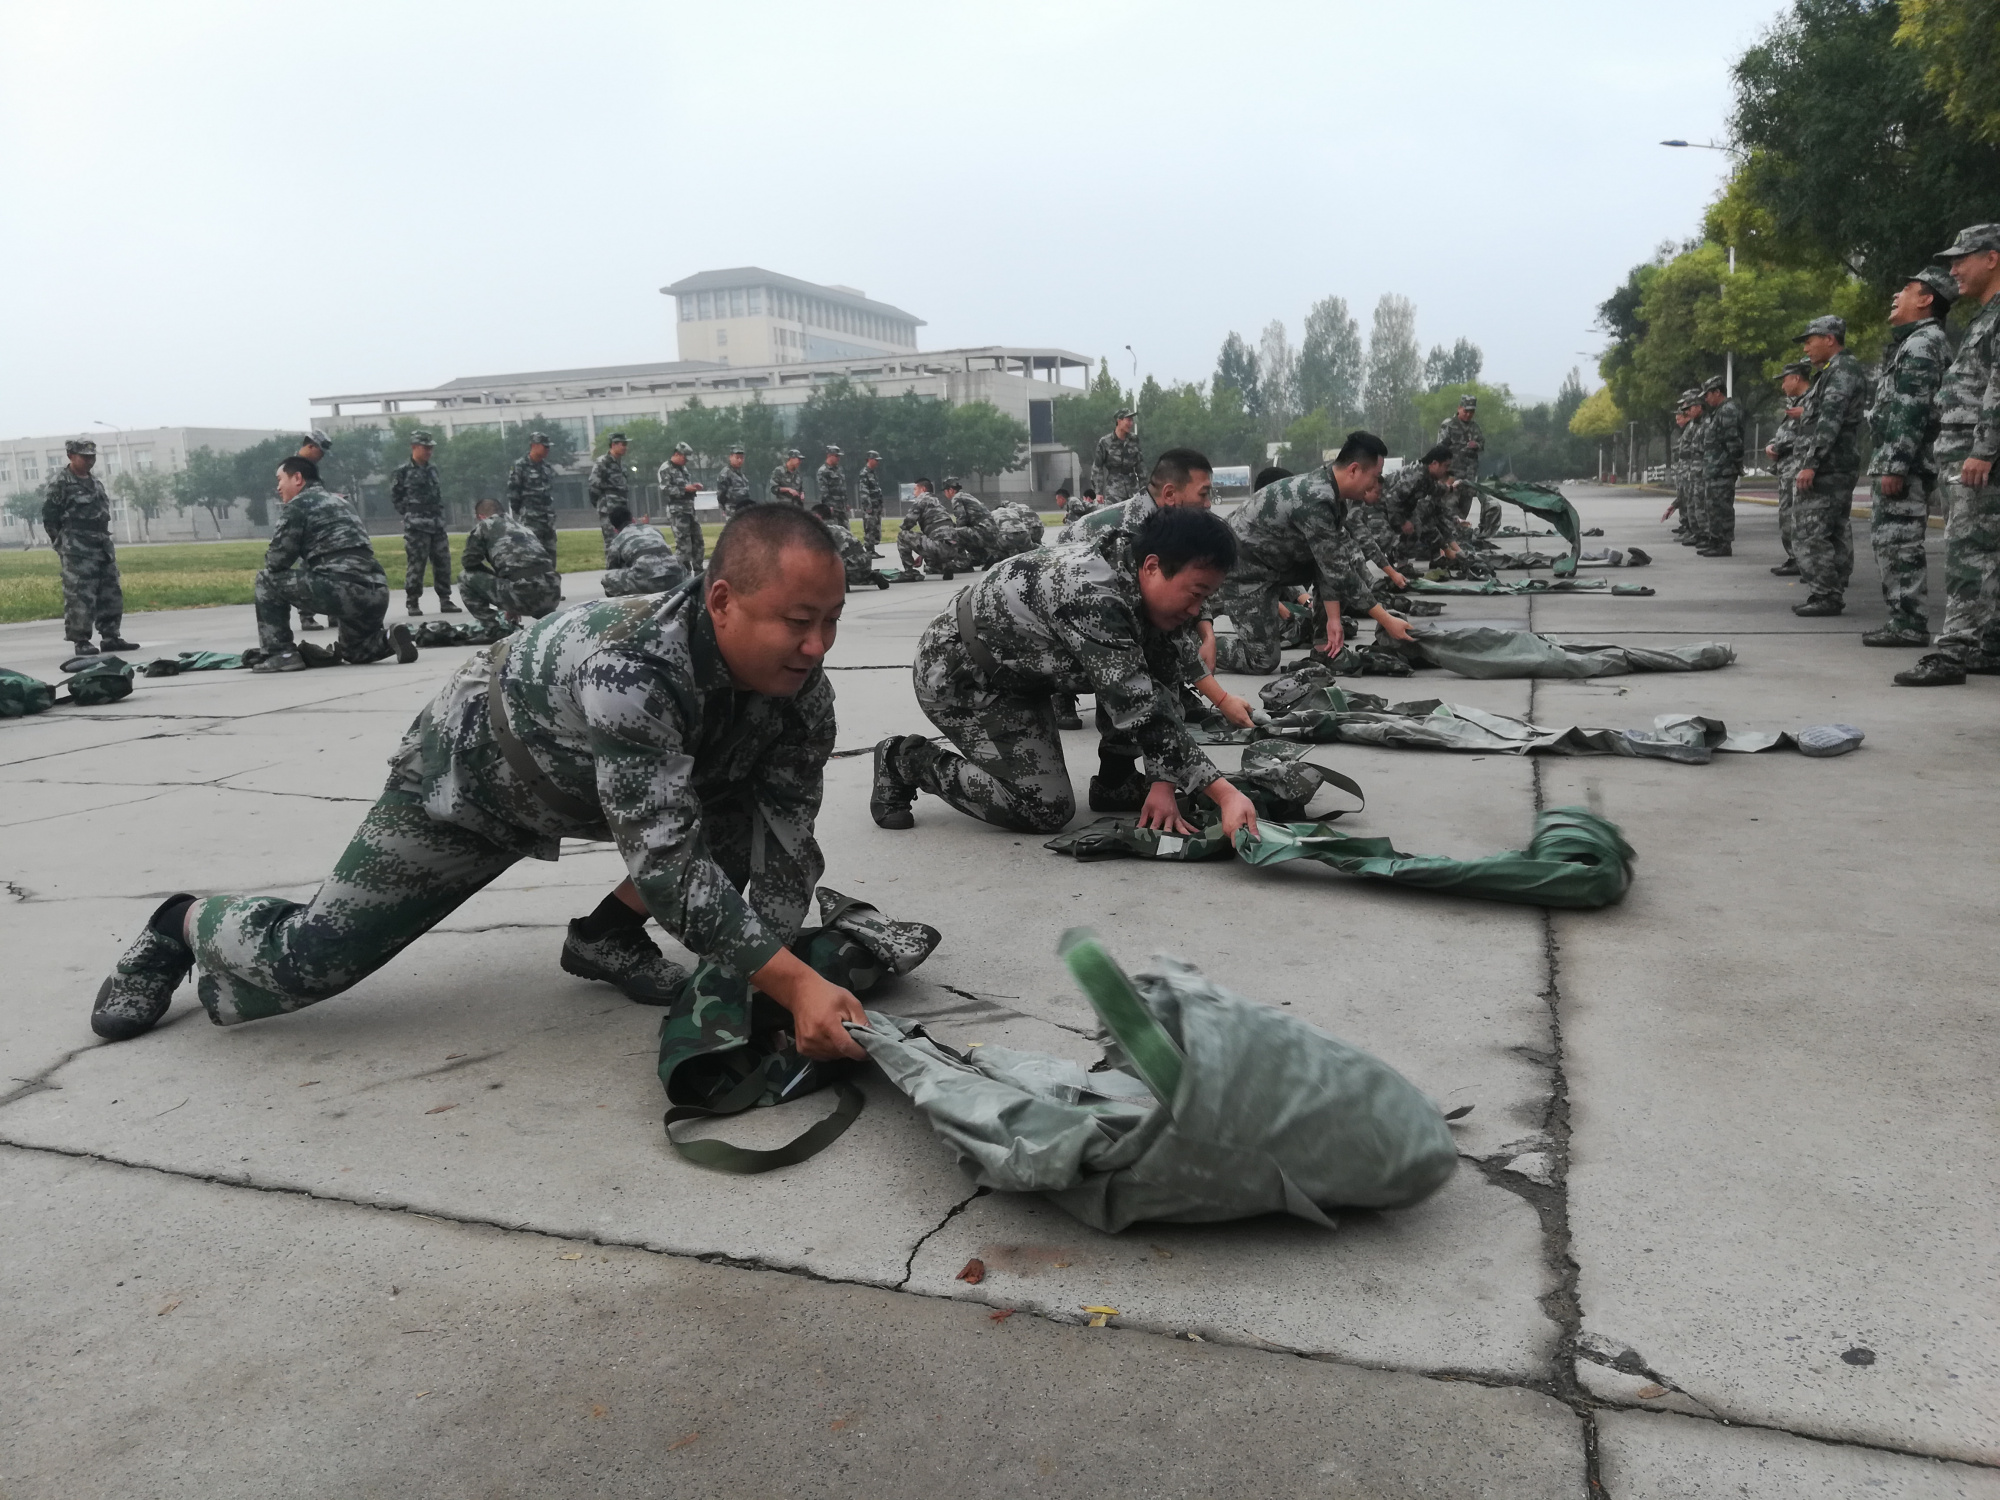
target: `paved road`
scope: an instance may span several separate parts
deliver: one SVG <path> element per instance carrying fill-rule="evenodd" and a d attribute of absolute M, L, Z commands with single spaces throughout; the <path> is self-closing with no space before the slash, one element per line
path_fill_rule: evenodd
<path fill-rule="evenodd" d="M 843 1142 L 811 1163 L 750 1181 L 701 1173 L 664 1150 L 651 1063 L 658 1015 L 555 968 L 562 929 L 622 873 L 603 846 L 518 867 L 387 969 L 340 1000 L 273 1022 L 216 1032 L 186 991 L 164 1027 L 133 1045 L 97 1046 L 84 1019 L 96 982 L 154 904 L 177 889 L 310 892 L 376 789 L 394 739 L 464 649 L 428 652 L 417 666 L 147 680 L 123 705 L 0 724 L 0 1063 L 0 1495 L 1140 1495 L 1485 1496 L 2000 1495 L 1992 918 L 2000 680 L 1920 694 L 1887 683 L 1912 653 L 1862 650 L 1855 637 L 1881 617 L 1866 563 L 1846 618 L 1798 621 L 1794 581 L 1774 579 L 1775 514 L 1745 504 L 1736 558 L 1706 563 L 1663 541 L 1656 497 L 1579 488 L 1586 522 L 1655 552 L 1654 599 L 1454 600 L 1446 616 L 1645 643 L 1731 640 L 1740 661 L 1717 673 L 1532 684 L 1428 675 L 1387 688 L 1566 724 L 1646 726 L 1657 713 L 1694 710 L 1751 729 L 1852 721 L 1869 742 L 1844 760 L 1729 755 L 1704 766 L 1332 749 L 1369 798 L 1348 827 L 1427 852 L 1473 854 L 1519 845 L 1538 807 L 1594 800 L 1641 854 L 1628 900 L 1609 912 L 1554 914 L 1369 887 L 1321 870 L 1074 864 L 924 800 L 915 832 L 884 833 L 866 819 L 866 757 L 835 761 L 822 828 L 830 884 L 946 933 L 934 959 L 880 1001 L 944 1035 L 1090 1058 L 1089 1015 L 1051 953 L 1061 928 L 1088 920 L 1128 962 L 1169 950 L 1388 1059 L 1441 1101 L 1470 1104 L 1455 1181 L 1415 1211 L 1347 1214 L 1333 1234 L 1290 1221 L 1092 1234 L 1041 1201 L 974 1195 L 936 1140 L 884 1085 Z M 915 637 L 956 586 L 853 593 L 836 661 L 844 749 L 922 727 L 904 671 Z M 248 642 L 247 609 L 132 617 L 147 654 Z M 0 663 L 54 676 L 57 628 L 0 626 Z M 789 1133 L 826 1104 L 813 1099 L 730 1128 L 749 1143 Z M 1088 733 L 1067 737 L 1079 785 L 1095 764 Z M 954 1278 L 973 1254 L 991 1268 L 976 1288 Z M 1109 1329 L 1081 1326 L 1094 1304 L 1122 1309 Z"/>

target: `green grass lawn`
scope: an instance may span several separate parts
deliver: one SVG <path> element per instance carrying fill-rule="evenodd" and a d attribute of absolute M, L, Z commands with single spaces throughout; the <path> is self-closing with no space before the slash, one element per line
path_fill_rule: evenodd
<path fill-rule="evenodd" d="M 252 602 L 254 577 L 263 560 L 266 545 L 262 540 L 120 547 L 118 560 L 127 611 L 132 613 Z M 0 623 L 59 618 L 63 614 L 59 564 L 50 550 L 0 552 Z M 558 569 L 565 573 L 600 570 L 603 565 L 601 537 L 594 529 L 558 531 Z M 373 545 L 384 566 L 392 590 L 400 590 L 406 575 L 401 537 L 374 537 Z M 455 572 L 466 538 L 455 534 L 450 539 Z M 899 523 L 894 519 L 883 520 L 884 543 L 894 540 Z M 720 523 L 703 526 L 706 544 L 712 547 L 721 530 Z"/>

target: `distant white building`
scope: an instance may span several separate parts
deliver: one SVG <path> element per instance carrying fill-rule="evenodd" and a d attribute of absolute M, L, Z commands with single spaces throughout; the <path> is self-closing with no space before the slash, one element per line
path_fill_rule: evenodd
<path fill-rule="evenodd" d="M 920 318 L 849 287 L 813 284 L 754 266 L 701 272 L 659 289 L 676 301 L 677 348 L 681 360 L 743 366 L 799 364 L 916 352 Z"/>
<path fill-rule="evenodd" d="M 108 487 L 120 473 L 173 472 L 185 467 L 187 454 L 205 447 L 219 454 L 232 454 L 283 434 L 277 429 L 171 427 L 120 429 L 98 427 L 85 431 L 52 436 L 0 440 L 0 498 L 41 489 L 67 462 L 65 443 L 72 438 L 90 438 L 97 444 L 98 460 L 94 472 Z M 23 523 L 10 515 L 0 519 L 0 540 L 22 540 Z M 130 541 L 133 529 L 121 503 L 113 516 L 118 536 Z M 156 536 L 193 531 L 156 522 L 151 529 Z"/>

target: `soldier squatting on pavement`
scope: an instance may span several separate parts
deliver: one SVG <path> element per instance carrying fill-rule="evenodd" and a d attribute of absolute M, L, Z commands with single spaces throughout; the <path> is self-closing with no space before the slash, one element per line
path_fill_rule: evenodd
<path fill-rule="evenodd" d="M 634 522 L 628 506 L 616 502 L 606 515 L 615 532 L 606 552 L 607 569 L 600 584 L 606 597 L 661 593 L 680 586 L 689 574 L 666 538 L 652 525 Z"/>
<path fill-rule="evenodd" d="M 520 623 L 523 617 L 539 618 L 554 611 L 559 602 L 559 582 L 552 554 L 546 552 L 533 531 L 509 515 L 494 498 L 482 498 L 475 507 L 476 523 L 468 536 L 461 558 L 461 591 L 467 607 L 490 637 L 497 639 Z"/>
<path fill-rule="evenodd" d="M 667 596 L 577 605 L 470 657 L 423 710 L 392 757 L 389 782 L 318 892 L 305 904 L 274 896 L 176 895 L 160 905 L 99 990 L 91 1020 L 99 1036 L 127 1040 L 155 1026 L 190 970 L 209 1018 L 222 1026 L 280 1015 L 338 995 L 383 965 L 522 857 L 554 860 L 564 837 L 616 842 L 631 876 L 587 917 L 571 921 L 561 960 L 566 971 L 616 983 L 635 999 L 667 1004 L 687 978 L 642 932 L 649 915 L 691 950 L 749 981 L 791 1013 L 797 1048 L 805 1057 L 862 1057 L 842 1023 L 866 1021 L 856 997 L 815 973 L 785 946 L 799 930 L 824 860 L 813 835 L 834 735 L 833 692 L 820 665 L 832 645 L 845 593 L 840 562 L 821 523 L 794 509 L 755 506 L 728 525 L 707 574 Z"/>
<path fill-rule="evenodd" d="M 392 505 L 403 520 L 406 566 L 405 590 L 407 614 L 421 616 L 421 597 L 427 564 L 431 571 L 441 613 L 460 613 L 451 596 L 451 564 L 445 505 L 438 473 L 430 462 L 434 445 L 430 434 L 420 431 L 412 434 L 410 461 L 396 469 L 391 486 Z"/>
<path fill-rule="evenodd" d="M 610 543 L 614 533 L 608 519 L 608 512 L 614 504 L 629 504 L 629 478 L 623 461 L 628 446 L 625 434 L 615 431 L 609 436 L 606 453 L 598 458 L 593 465 L 587 483 L 588 495 L 600 518 L 600 530 L 608 557 Z"/>
<path fill-rule="evenodd" d="M 1925 552 L 1929 503 L 1937 483 L 1933 452 L 1938 430 L 1938 391 L 1953 354 L 1942 323 L 1957 295 L 1957 286 L 1944 271 L 1927 266 L 1908 281 L 1892 300 L 1890 344 L 1877 377 L 1869 424 L 1876 443 L 1867 466 L 1874 490 L 1870 531 L 1888 617 L 1883 627 L 1863 634 L 1863 645 L 1876 647 L 1923 646 L 1930 644 L 1927 614 L 1928 571 Z"/>
<path fill-rule="evenodd" d="M 954 510 L 930 491 L 931 479 L 922 476 L 913 482 L 914 494 L 902 520 L 896 540 L 901 567 L 906 577 L 922 579 L 926 566 L 949 582 L 957 571 L 973 568 L 972 539 L 961 535 Z"/>
<path fill-rule="evenodd" d="M 357 514 L 344 498 L 330 493 L 320 483 L 316 463 L 295 455 L 279 463 L 276 484 L 282 509 L 254 585 L 254 607 L 262 657 L 251 670 L 267 673 L 307 669 L 289 626 L 292 607 L 325 613 L 338 629 L 337 655 L 344 664 L 366 664 L 394 654 L 404 665 L 416 661 L 418 653 L 406 624 L 383 631 L 390 597 L 385 571 Z"/>
<path fill-rule="evenodd" d="M 64 633 L 75 655 L 96 655 L 91 639 L 94 626 L 106 651 L 140 649 L 120 635 L 124 607 L 122 589 L 110 527 L 111 500 L 103 484 L 92 473 L 96 460 L 96 444 L 90 439 L 66 442 L 67 465 L 51 477 L 46 488 L 42 515 L 43 525 L 60 560 L 64 610 Z"/>

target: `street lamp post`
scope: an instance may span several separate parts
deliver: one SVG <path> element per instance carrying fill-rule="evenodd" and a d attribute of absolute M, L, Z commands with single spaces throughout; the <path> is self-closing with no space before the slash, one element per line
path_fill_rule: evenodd
<path fill-rule="evenodd" d="M 1739 148 L 1717 143 L 1696 143 L 1681 139 L 1669 139 L 1659 143 L 1665 147 L 1685 149 L 1705 149 L 1723 152 L 1732 155 L 1739 163 L 1745 155 Z M 1725 352 L 1725 393 L 1733 398 L 1733 350 Z M 1733 278 L 1736 268 L 1736 255 L 1735 248 L 1732 243 L 1728 248 L 1728 271 Z"/>

